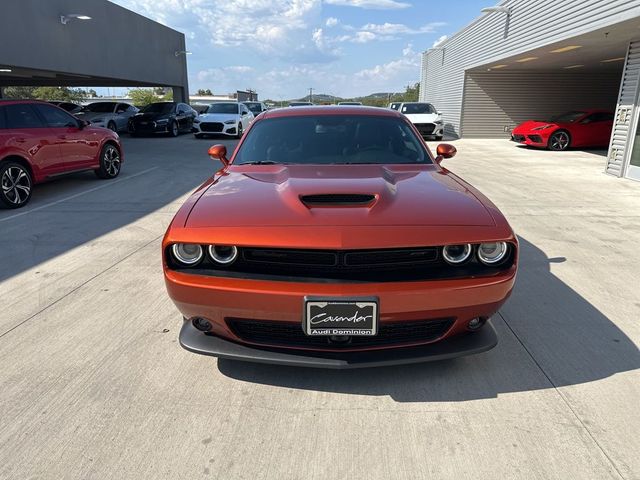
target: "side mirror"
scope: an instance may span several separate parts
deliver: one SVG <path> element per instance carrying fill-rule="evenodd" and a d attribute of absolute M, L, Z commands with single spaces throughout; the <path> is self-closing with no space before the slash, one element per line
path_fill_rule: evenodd
<path fill-rule="evenodd" d="M 211 158 L 215 160 L 219 160 L 225 166 L 229 165 L 229 162 L 226 156 L 227 152 L 226 146 L 221 144 L 217 144 L 210 147 L 208 153 Z"/>
<path fill-rule="evenodd" d="M 436 149 L 437 155 L 436 162 L 439 164 L 442 159 L 448 159 L 453 157 L 457 154 L 457 149 L 453 145 L 447 144 L 439 144 Z"/>

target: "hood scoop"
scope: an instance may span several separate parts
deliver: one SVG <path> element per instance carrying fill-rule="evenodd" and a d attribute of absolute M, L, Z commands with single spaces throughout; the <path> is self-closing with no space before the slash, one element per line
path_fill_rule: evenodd
<path fill-rule="evenodd" d="M 321 194 L 301 195 L 300 199 L 308 208 L 321 207 L 368 207 L 372 205 L 376 199 L 376 196 L 372 194 L 353 194 L 336 193 L 332 194 Z"/>

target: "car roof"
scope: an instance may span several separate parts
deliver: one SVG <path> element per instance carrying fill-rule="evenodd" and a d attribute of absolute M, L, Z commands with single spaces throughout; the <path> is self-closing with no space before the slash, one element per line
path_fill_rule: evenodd
<path fill-rule="evenodd" d="M 303 106 L 292 109 L 285 108 L 272 110 L 262 113 L 262 119 L 272 118 L 325 115 L 340 115 L 344 116 L 348 115 L 377 116 L 386 116 L 391 117 L 404 118 L 404 116 L 397 111 L 384 108 L 361 106 Z"/>

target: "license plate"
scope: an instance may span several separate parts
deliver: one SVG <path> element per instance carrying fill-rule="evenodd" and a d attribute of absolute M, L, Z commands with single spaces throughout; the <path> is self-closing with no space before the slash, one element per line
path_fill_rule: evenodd
<path fill-rule="evenodd" d="M 378 333 L 379 313 L 378 302 L 376 298 L 351 299 L 328 299 L 306 298 L 305 303 L 303 323 L 303 329 L 306 334 L 312 336 L 374 336 Z"/>

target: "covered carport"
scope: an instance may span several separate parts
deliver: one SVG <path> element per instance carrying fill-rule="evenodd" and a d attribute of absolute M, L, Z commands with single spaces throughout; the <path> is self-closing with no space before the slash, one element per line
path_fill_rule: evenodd
<path fill-rule="evenodd" d="M 160 86 L 172 88 L 175 101 L 188 101 L 188 86 L 185 38 L 183 34 L 105 0 L 82 1 L 78 0 L 6 0 L 2 2 L 0 20 L 0 97 L 3 86 L 71 86 L 94 87 L 131 87 Z"/>

